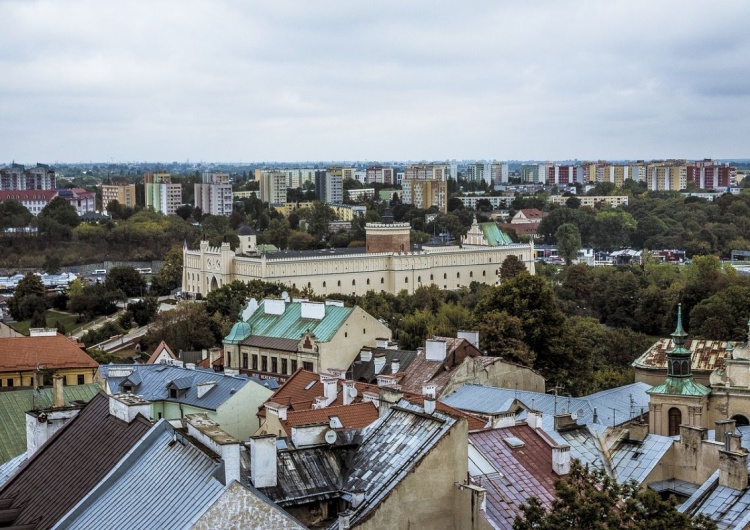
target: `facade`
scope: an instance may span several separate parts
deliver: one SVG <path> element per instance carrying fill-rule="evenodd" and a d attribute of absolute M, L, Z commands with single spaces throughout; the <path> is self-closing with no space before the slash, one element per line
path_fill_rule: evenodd
<path fill-rule="evenodd" d="M 647 165 L 646 176 L 646 180 L 649 191 L 679 191 L 687 188 L 687 164 L 683 162 L 672 161 L 666 162 L 651 163 Z"/>
<path fill-rule="evenodd" d="M 368 209 L 364 206 L 351 205 L 343 204 L 337 204 L 333 203 L 328 205 L 334 210 L 337 219 L 344 221 L 351 221 L 358 217 L 365 215 Z"/>
<path fill-rule="evenodd" d="M 96 211 L 96 195 L 94 192 L 90 192 L 82 188 L 75 188 L 67 189 L 57 189 L 58 196 L 63 198 L 71 204 L 75 209 L 77 214 L 80 216 Z"/>
<path fill-rule="evenodd" d="M 392 167 L 376 166 L 368 166 L 366 172 L 365 183 L 374 183 L 390 185 L 394 184 L 394 171 Z"/>
<path fill-rule="evenodd" d="M 110 202 L 116 200 L 121 205 L 126 207 L 133 208 L 136 206 L 136 192 L 134 184 L 123 184 L 119 185 L 102 185 L 101 189 L 102 193 L 102 209 L 107 210 Z"/>
<path fill-rule="evenodd" d="M 628 205 L 629 196 L 581 196 L 575 195 L 581 202 L 581 207 L 594 207 L 600 203 L 604 203 L 614 208 L 623 205 Z M 565 206 L 570 196 L 554 195 L 549 197 L 549 203 L 556 205 Z"/>
<path fill-rule="evenodd" d="M 371 290 L 388 292 L 394 294 L 404 289 L 411 293 L 420 286 L 435 285 L 442 289 L 457 289 L 468 285 L 473 281 L 493 285 L 497 284 L 499 267 L 507 256 L 516 255 L 533 275 L 533 244 L 499 244 L 487 241 L 487 245 L 465 246 L 424 246 L 420 251 L 410 251 L 409 224 L 368 223 L 366 249 L 334 249 L 330 251 L 303 251 L 238 257 L 227 242 L 220 247 L 210 247 L 208 242 L 202 242 L 197 250 L 184 250 L 183 292 L 204 294 L 235 280 L 249 281 L 258 279 L 269 282 L 278 282 L 298 288 L 308 288 L 321 295 L 338 293 L 362 295 Z"/>
<path fill-rule="evenodd" d="M 175 213 L 177 209 L 182 203 L 182 188 L 180 183 L 171 183 L 171 175 L 164 173 L 148 173 L 144 176 L 145 188 L 145 206 L 165 215 L 170 215 Z"/>
<path fill-rule="evenodd" d="M 283 172 L 277 171 L 272 171 L 257 169 L 255 171 L 255 180 L 259 182 L 259 197 L 264 203 L 274 204 L 285 203 L 287 198 L 287 176 Z"/>
<path fill-rule="evenodd" d="M 349 198 L 349 200 L 354 202 L 362 200 L 374 198 L 375 194 L 375 188 L 362 188 L 360 189 L 351 189 L 347 191 Z"/>
<path fill-rule="evenodd" d="M 341 174 L 346 173 L 343 171 L 336 171 L 318 172 L 315 176 L 315 192 L 316 196 L 319 200 L 328 204 L 336 203 L 340 204 L 344 202 L 344 195 L 343 182 L 345 177 Z"/>
<path fill-rule="evenodd" d="M 411 204 L 416 207 L 422 209 L 427 209 L 434 206 L 442 213 L 447 213 L 447 181 L 435 179 L 430 180 L 414 179 L 405 178 L 402 184 L 402 188 L 403 192 L 402 199 L 405 204 Z"/>
<path fill-rule="evenodd" d="M 233 209 L 233 200 L 232 185 L 230 181 L 228 173 L 220 173 L 204 172 L 202 183 L 194 185 L 195 207 L 200 209 L 205 214 L 221 216 L 231 216 Z"/>
<path fill-rule="evenodd" d="M 9 200 L 14 200 L 19 202 L 29 210 L 32 215 L 37 216 L 57 195 L 57 191 L 53 190 L 15 190 L 11 191 L 0 191 L 0 203 Z"/>
<path fill-rule="evenodd" d="M 403 180 L 431 180 L 446 181 L 449 176 L 450 170 L 450 166 L 442 164 L 420 164 L 416 165 L 409 165 L 405 168 Z"/>
<path fill-rule="evenodd" d="M 462 202 L 465 208 L 476 209 L 477 202 L 481 200 L 488 200 L 492 206 L 493 210 L 496 210 L 504 208 L 508 208 L 515 198 L 513 195 L 504 195 L 500 196 L 486 195 L 463 195 L 458 197 Z"/>
<path fill-rule="evenodd" d="M 228 336 L 224 338 L 224 357 L 225 367 L 263 378 L 285 379 L 301 368 L 314 372 L 326 371 L 330 369 L 346 369 L 362 347 L 375 345 L 376 340 L 390 340 L 392 333 L 389 328 L 358 307 L 346 307 L 339 301 L 313 302 L 303 300 L 290 302 L 283 299 L 265 299 L 259 305 L 252 299 L 243 314 L 243 319 L 234 325 Z"/>
<path fill-rule="evenodd" d="M 0 169 L 0 191 L 9 190 L 54 190 L 56 187 L 56 174 L 54 168 L 44 164 L 38 164 L 34 167 L 26 169 L 23 165 L 14 163 L 8 168 L 4 168 Z"/>
<path fill-rule="evenodd" d="M 710 159 L 696 162 L 687 166 L 687 182 L 692 183 L 699 189 L 718 190 L 727 188 L 736 185 L 737 177 L 737 169 L 726 164 L 719 164 Z"/>
<path fill-rule="evenodd" d="M 55 329 L 31 328 L 31 336 L 0 338 L 0 387 L 16 387 L 25 386 L 29 387 L 46 386 L 51 384 L 53 374 L 64 377 L 66 385 L 80 385 L 93 383 L 100 365 L 72 340 L 60 334 Z"/>

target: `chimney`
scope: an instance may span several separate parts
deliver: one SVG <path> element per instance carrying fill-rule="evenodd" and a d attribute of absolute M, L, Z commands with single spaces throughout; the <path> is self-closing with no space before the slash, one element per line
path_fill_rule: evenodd
<path fill-rule="evenodd" d="M 60 408 L 64 407 L 64 377 L 59 375 L 53 375 L 53 408 Z"/>
<path fill-rule="evenodd" d="M 357 395 L 357 392 L 354 381 L 345 381 L 343 384 L 343 404 L 348 405 L 352 404 Z"/>
<path fill-rule="evenodd" d="M 392 404 L 395 404 L 403 398 L 403 393 L 400 388 L 394 387 L 379 387 L 379 399 L 380 403 L 379 412 L 380 410 L 379 416 L 384 416 Z"/>
<path fill-rule="evenodd" d="M 461 339 L 461 338 L 465 339 L 470 343 L 476 348 L 479 349 L 479 331 L 460 331 L 460 329 L 457 333 L 457 338 Z"/>
<path fill-rule="evenodd" d="M 327 374 L 320 374 L 320 380 L 323 385 L 324 389 L 325 406 L 329 405 L 335 401 L 337 394 L 337 386 L 338 378 Z"/>
<path fill-rule="evenodd" d="M 377 348 L 382 348 L 387 349 L 389 345 L 389 339 L 387 338 L 376 338 L 375 340 L 375 344 Z"/>
<path fill-rule="evenodd" d="M 59 409 L 42 409 L 26 412 L 25 418 L 26 422 L 26 430 L 27 458 L 33 454 L 56 432 L 65 425 L 68 421 L 77 416 L 82 407 L 64 407 Z"/>
<path fill-rule="evenodd" d="M 423 396 L 427 397 L 436 398 L 436 391 L 437 385 L 433 384 L 426 384 L 428 385 L 423 385 L 422 390 L 422 392 Z"/>
<path fill-rule="evenodd" d="M 736 447 L 736 450 L 719 450 L 719 484 L 740 491 L 746 489 L 748 485 L 748 453 L 743 449 L 739 447 L 741 440 L 741 436 L 727 433 L 727 440 L 726 445 L 733 448 Z"/>
<path fill-rule="evenodd" d="M 330 428 L 330 422 L 320 422 L 296 426 L 292 427 L 291 432 L 291 438 L 292 442 L 296 448 L 300 448 L 309 446 L 318 445 L 325 443 L 325 434 Z"/>
<path fill-rule="evenodd" d="M 554 472 L 558 475 L 567 475 L 570 471 L 571 456 L 570 455 L 570 446 L 566 445 L 559 445 L 552 448 L 552 467 Z"/>
<path fill-rule="evenodd" d="M 284 300 L 280 299 L 276 299 L 266 298 L 263 302 L 265 314 L 270 315 L 280 315 L 284 314 L 285 308 L 285 304 Z"/>
<path fill-rule="evenodd" d="M 381 373 L 386 363 L 386 359 L 384 355 L 381 354 L 374 357 L 374 372 L 376 375 Z"/>
<path fill-rule="evenodd" d="M 346 371 L 345 369 L 337 368 L 329 368 L 328 371 L 329 374 L 343 381 L 344 380 L 346 379 Z"/>
<path fill-rule="evenodd" d="M 370 349 L 362 349 L 360 352 L 360 360 L 363 362 L 370 362 L 372 359 L 372 350 Z"/>
<path fill-rule="evenodd" d="M 128 393 L 122 394 L 114 394 L 109 396 L 109 406 L 110 414 L 127 423 L 131 423 L 139 413 L 148 420 L 151 420 L 151 402 L 144 399 L 139 396 Z"/>
<path fill-rule="evenodd" d="M 400 368 L 400 359 L 396 358 L 394 358 L 391 363 L 391 373 L 394 374 L 399 372 Z"/>
<path fill-rule="evenodd" d="M 630 441 L 643 442 L 647 436 L 649 432 L 648 423 L 633 423 L 628 426 L 628 438 Z"/>
<path fill-rule="evenodd" d="M 265 402 L 264 406 L 268 414 L 274 415 L 278 417 L 282 421 L 287 419 L 288 406 L 283 405 L 273 402 Z"/>
<path fill-rule="evenodd" d="M 325 319 L 326 308 L 326 304 L 319 302 L 300 302 L 300 314 L 301 318 L 319 320 Z"/>
<path fill-rule="evenodd" d="M 436 408 L 436 400 L 437 399 L 425 397 L 427 398 L 424 398 L 424 410 L 426 414 L 430 414 L 431 415 L 435 412 Z"/>
<path fill-rule="evenodd" d="M 736 426 L 736 421 L 731 419 L 724 420 L 720 420 L 715 422 L 715 441 L 719 442 L 723 444 L 726 442 L 725 434 L 735 432 Z"/>
<path fill-rule="evenodd" d="M 339 512 L 338 517 L 338 525 L 341 530 L 349 530 L 351 527 L 351 517 L 352 513 L 348 510 Z"/>
<path fill-rule="evenodd" d="M 241 472 L 239 440 L 230 435 L 220 428 L 219 424 L 208 418 L 205 413 L 187 414 L 186 418 L 188 434 L 204 446 L 220 456 L 222 460 L 224 469 L 224 485 L 228 485 L 233 481 L 240 481 Z"/>
<path fill-rule="evenodd" d="M 516 425 L 516 416 L 515 412 L 506 412 L 501 414 L 490 416 L 490 424 L 493 429 L 512 427 Z"/>
<path fill-rule="evenodd" d="M 428 339 L 426 342 L 426 360 L 431 361 L 436 361 L 441 362 L 445 361 L 447 353 L 447 343 L 442 340 Z"/>
<path fill-rule="evenodd" d="M 576 420 L 573 419 L 570 412 L 559 414 L 554 416 L 554 431 L 563 431 L 572 429 L 578 427 Z"/>
<path fill-rule="evenodd" d="M 367 403 L 370 402 L 374 404 L 376 408 L 380 408 L 380 397 L 378 393 L 367 391 L 363 391 L 362 400 L 363 403 Z"/>
<path fill-rule="evenodd" d="M 250 467 L 251 481 L 256 488 L 275 487 L 277 484 L 277 454 L 276 441 L 277 437 L 274 435 L 250 436 Z"/>
<path fill-rule="evenodd" d="M 527 412 L 526 421 L 527 425 L 533 429 L 541 429 L 542 425 L 543 413 L 540 411 L 528 410 Z"/>

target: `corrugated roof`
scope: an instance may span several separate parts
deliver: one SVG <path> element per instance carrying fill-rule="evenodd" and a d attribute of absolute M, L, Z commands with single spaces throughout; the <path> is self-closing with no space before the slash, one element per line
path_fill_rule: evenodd
<path fill-rule="evenodd" d="M 485 238 L 490 246 L 499 246 L 508 245 L 513 243 L 509 236 L 502 232 L 495 222 L 486 222 L 479 224 Z"/>
<path fill-rule="evenodd" d="M 151 427 L 151 423 L 139 415 L 129 424 L 109 414 L 109 397 L 100 391 L 79 414 L 60 430 L 27 461 L 18 472 L 0 490 L 0 499 L 12 499 L 12 507 L 18 507 L 20 511 L 11 525 L 37 524 L 36 528 L 49 528 L 82 499 L 91 489 L 95 487 Z"/>
<path fill-rule="evenodd" d="M 282 507 L 320 500 L 338 497 L 340 495 L 342 470 L 339 462 L 329 446 L 323 447 L 312 447 L 287 451 L 278 451 L 277 456 L 277 485 L 273 487 L 259 488 L 260 491 Z"/>
<path fill-rule="evenodd" d="M 495 528 L 511 529 L 516 516 L 520 513 L 520 507 L 527 502 L 530 497 L 536 497 L 545 507 L 549 507 L 555 496 L 554 482 L 559 478 L 552 470 L 552 447 L 535 431 L 526 425 L 470 433 L 469 443 L 494 467 L 472 475 L 472 481 L 487 490 L 487 502 L 486 515 Z M 523 447 L 511 448 L 504 441 L 504 437 L 515 436 L 524 443 Z"/>
<path fill-rule="evenodd" d="M 750 522 L 750 489 L 738 490 L 718 484 L 720 471 L 716 470 L 687 501 L 680 506 L 679 510 L 693 517 L 700 515 L 707 515 L 716 522 L 719 529 L 745 529 Z"/>
<path fill-rule="evenodd" d="M 0 463 L 5 462 L 27 450 L 26 435 L 25 412 L 31 410 L 51 407 L 53 403 L 52 388 L 27 389 L 0 392 L 0 443 Z M 89 402 L 101 388 L 96 384 L 64 386 L 64 404 L 69 407 L 72 401 L 78 401 Z"/>
<path fill-rule="evenodd" d="M 11 372 L 35 370 L 39 367 L 53 370 L 67 368 L 96 368 L 100 365 L 94 360 L 72 340 L 59 333 L 53 336 L 31 336 L 0 338 L 0 372 Z"/>
<path fill-rule="evenodd" d="M 174 430 L 166 420 L 160 420 L 141 440 L 82 501 L 61 520 L 56 528 L 67 529 L 113 528 L 139 530 L 144 528 L 175 529 L 189 528 L 191 522 L 210 506 L 225 487 L 215 476 L 222 463 L 191 443 L 173 442 Z"/>
<path fill-rule="evenodd" d="M 128 365 L 117 365 L 111 364 L 101 366 L 102 377 L 106 380 L 111 393 L 119 393 L 125 391 L 122 386 L 131 375 L 136 373 L 143 381 L 140 385 L 133 386 L 132 392 L 150 401 L 168 401 L 186 404 L 200 408 L 214 411 L 232 397 L 234 393 L 242 388 L 247 384 L 257 384 L 244 375 L 229 375 L 211 370 L 182 368 L 182 367 L 158 364 Z M 209 392 L 198 398 L 197 384 L 215 382 L 216 386 Z M 170 384 L 186 392 L 180 392 L 177 397 L 172 398 L 168 388 Z M 116 374 L 110 378 L 109 374 Z"/>
<path fill-rule="evenodd" d="M 241 341 L 242 345 L 267 349 L 281 351 L 296 352 L 299 345 L 299 339 L 291 339 L 257 336 L 252 335 Z"/>
<path fill-rule="evenodd" d="M 266 314 L 265 309 L 266 301 L 264 300 L 259 307 L 248 320 L 251 335 L 269 337 L 300 340 L 303 335 L 308 331 L 314 334 L 319 342 L 329 342 L 354 309 L 331 305 L 325 305 L 325 317 L 319 320 L 301 317 L 301 302 L 286 302 L 284 313 L 280 315 Z"/>
<path fill-rule="evenodd" d="M 596 409 L 597 423 L 604 425 L 618 425 L 641 414 L 642 411 L 648 411 L 649 397 L 645 391 L 652 387 L 644 383 L 634 383 L 592 394 L 585 397 L 578 398 L 526 391 L 470 384 L 465 385 L 440 400 L 458 409 L 483 414 L 492 415 L 507 411 L 507 404 L 512 404 L 514 400 L 518 400 L 528 408 L 543 412 L 543 426 L 546 431 L 553 431 L 554 415 L 570 412 L 577 415 L 577 423 L 581 425 L 594 423 L 594 409 Z"/>
<path fill-rule="evenodd" d="M 417 355 L 417 351 L 409 350 L 399 350 L 384 348 L 370 348 L 371 353 L 371 357 L 370 361 L 363 361 L 360 353 L 352 363 L 347 371 L 347 376 L 356 381 L 360 381 L 370 383 L 376 383 L 377 379 L 377 375 L 392 375 L 392 362 L 397 359 L 399 360 L 399 371 L 405 371 Z M 383 362 L 383 366 L 379 373 L 375 373 L 375 357 L 381 358 Z"/>
<path fill-rule="evenodd" d="M 727 348 L 727 341 L 705 340 L 685 340 L 684 347 L 691 351 L 691 368 L 693 372 L 709 372 L 724 366 L 724 359 L 731 355 Z M 634 367 L 643 369 L 666 370 L 667 366 L 667 352 L 676 346 L 670 337 L 659 340 L 643 354 L 632 363 Z M 732 343 L 733 348 L 738 344 Z"/>

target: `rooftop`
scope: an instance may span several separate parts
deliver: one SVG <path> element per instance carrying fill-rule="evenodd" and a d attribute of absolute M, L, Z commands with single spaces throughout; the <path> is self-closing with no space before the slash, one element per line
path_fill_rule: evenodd
<path fill-rule="evenodd" d="M 691 351 L 691 372 L 709 372 L 724 366 L 724 359 L 730 356 L 730 350 L 727 350 L 727 341 L 701 340 L 685 340 L 684 347 Z M 635 368 L 661 370 L 667 370 L 667 353 L 676 346 L 671 338 L 664 338 L 659 340 L 632 363 Z"/>
<path fill-rule="evenodd" d="M 48 336 L 31 336 L 0 338 L 0 372 L 32 371 L 40 368 L 53 370 L 71 368 L 98 368 L 99 364 L 95 361 L 75 342 L 61 334 L 57 334 Z"/>

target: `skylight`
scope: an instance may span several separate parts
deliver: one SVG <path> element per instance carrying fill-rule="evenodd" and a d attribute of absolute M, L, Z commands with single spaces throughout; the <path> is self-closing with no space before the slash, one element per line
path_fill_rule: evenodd
<path fill-rule="evenodd" d="M 525 443 L 520 439 L 516 437 L 512 436 L 510 437 L 505 437 L 504 440 L 508 446 L 509 445 L 512 448 L 517 448 L 524 447 Z"/>

